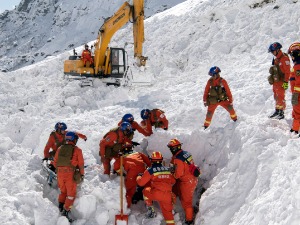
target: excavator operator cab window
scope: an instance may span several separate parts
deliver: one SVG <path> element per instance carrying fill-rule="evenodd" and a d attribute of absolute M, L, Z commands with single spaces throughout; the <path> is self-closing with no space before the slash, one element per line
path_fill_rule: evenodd
<path fill-rule="evenodd" d="M 124 49 L 120 48 L 111 48 L 111 55 L 110 53 L 111 59 L 111 75 L 118 75 L 123 76 L 123 75 L 125 71 L 125 53 Z"/>

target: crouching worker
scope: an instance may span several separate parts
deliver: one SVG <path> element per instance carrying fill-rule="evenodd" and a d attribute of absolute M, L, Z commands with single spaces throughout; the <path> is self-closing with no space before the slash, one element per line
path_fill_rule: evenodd
<path fill-rule="evenodd" d="M 84 175 L 84 161 L 82 151 L 76 144 L 78 140 L 78 135 L 74 132 L 67 132 L 65 136 L 65 144 L 60 147 L 57 151 L 55 155 L 54 162 L 54 166 L 56 167 L 57 173 L 58 185 L 60 192 L 58 199 L 60 212 L 62 212 L 62 215 L 67 217 L 69 221 L 72 221 L 69 214 L 75 200 L 77 184 L 77 180 L 74 179 L 75 171 L 77 168 L 82 182 Z"/>
<path fill-rule="evenodd" d="M 175 183 L 175 179 L 169 170 L 169 168 L 162 165 L 163 157 L 160 152 L 153 152 L 151 156 L 151 160 L 152 166 L 146 170 L 142 176 L 140 174 L 137 178 L 137 184 L 140 186 L 144 186 L 150 181 L 152 186 L 148 187 L 145 187 L 143 191 L 144 199 L 148 210 L 146 216 L 148 218 L 152 218 L 156 216 L 153 205 L 153 201 L 158 201 L 159 204 L 166 223 L 168 225 L 175 225 L 174 218 L 172 213 L 173 205 L 174 194 L 172 192 L 172 187 Z"/>
<path fill-rule="evenodd" d="M 131 143 L 131 139 L 130 138 L 132 135 L 132 126 L 127 122 L 123 122 L 117 127 L 112 129 L 107 133 L 104 136 L 101 140 L 99 144 L 99 156 L 104 168 L 104 174 L 110 175 L 111 166 L 110 164 L 111 160 L 115 158 L 115 159 L 118 158 L 118 154 L 122 149 L 122 145 L 126 143 L 127 142 Z"/>
<path fill-rule="evenodd" d="M 122 152 L 124 157 L 123 162 L 124 171 L 126 172 L 125 181 L 125 182 L 127 205 L 128 209 L 131 205 L 131 203 L 137 203 L 137 201 L 142 199 L 138 199 L 138 192 L 136 195 L 135 194 L 137 189 L 137 186 L 136 179 L 138 175 L 139 174 L 144 172 L 146 168 L 151 166 L 151 163 L 149 159 L 145 154 L 138 152 L 133 151 L 133 147 L 132 143 L 126 142 L 123 146 Z M 120 171 L 120 158 L 117 158 L 114 164 L 114 169 L 118 174 Z M 134 194 L 137 197 L 134 200 L 133 198 Z"/>
<path fill-rule="evenodd" d="M 165 130 L 168 130 L 168 121 L 163 111 L 159 109 L 151 109 L 153 110 L 148 109 L 145 109 L 141 110 L 141 119 L 142 117 L 141 126 L 149 133 L 148 137 L 149 136 L 152 134 L 153 134 L 152 126 L 154 126 L 156 128 L 161 128 Z"/>

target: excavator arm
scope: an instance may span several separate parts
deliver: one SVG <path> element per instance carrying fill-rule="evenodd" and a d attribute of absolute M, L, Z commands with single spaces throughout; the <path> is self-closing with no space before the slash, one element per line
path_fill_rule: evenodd
<path fill-rule="evenodd" d="M 147 58 L 142 55 L 142 50 L 144 39 L 144 0 L 133 0 L 133 5 L 131 5 L 126 1 L 113 16 L 106 20 L 99 30 L 97 39 L 95 45 L 95 55 L 94 59 L 95 63 L 95 73 L 103 73 L 103 72 L 107 66 L 105 65 L 105 61 L 108 56 L 107 50 L 112 37 L 115 33 L 129 21 L 133 22 L 134 51 L 134 56 L 137 60 L 137 64 L 140 66 L 144 66 L 146 62 Z"/>

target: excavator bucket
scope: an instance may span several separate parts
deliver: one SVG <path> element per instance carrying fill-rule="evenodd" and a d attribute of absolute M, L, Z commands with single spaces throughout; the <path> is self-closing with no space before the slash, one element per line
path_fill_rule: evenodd
<path fill-rule="evenodd" d="M 120 206 L 121 210 L 120 214 L 115 215 L 115 225 L 128 225 L 128 215 L 123 214 L 123 155 L 121 155 L 120 158 Z"/>

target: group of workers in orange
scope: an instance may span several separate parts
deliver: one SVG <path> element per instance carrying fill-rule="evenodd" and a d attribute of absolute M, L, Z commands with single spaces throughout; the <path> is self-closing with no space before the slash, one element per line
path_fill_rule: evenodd
<path fill-rule="evenodd" d="M 290 45 L 287 53 L 281 52 L 282 45 L 278 42 L 274 42 L 269 46 L 268 50 L 273 56 L 272 65 L 269 70 L 270 75 L 268 77 L 268 81 L 273 88 L 273 92 L 275 103 L 275 111 L 268 117 L 279 120 L 284 119 L 284 111 L 286 108 L 285 92 L 288 88 L 288 82 L 290 82 L 292 97 L 291 102 L 293 110 L 292 111 L 292 116 L 293 120 L 290 132 L 298 135 L 300 127 L 300 74 L 300 42 L 296 42 Z M 232 120 L 237 122 L 237 116 L 233 107 L 233 98 L 229 87 L 225 79 L 219 76 L 221 71 L 219 67 L 215 66 L 209 70 L 209 75 L 211 76 L 206 85 L 203 97 L 204 107 L 208 106 L 206 117 L 204 124 L 204 129 L 207 129 L 210 125 L 215 109 L 220 105 L 228 111 Z M 290 57 L 293 62 L 292 68 L 290 65 Z"/>
<path fill-rule="evenodd" d="M 275 112 L 269 117 L 272 118 L 279 119 L 279 120 L 284 118 L 284 111 L 286 107 L 285 92 L 288 88 L 288 82 L 290 82 L 290 90 L 292 94 L 291 105 L 292 103 L 292 116 L 293 120 L 292 125 L 290 132 L 298 135 L 300 126 L 300 95 L 299 97 L 300 89 L 300 42 L 295 42 L 289 46 L 287 54 L 281 51 L 282 45 L 278 42 L 273 42 L 269 47 L 268 51 L 273 54 L 274 57 L 269 72 L 270 74 L 268 78 L 269 83 L 273 86 L 273 90 L 275 102 Z M 290 62 L 289 55 L 293 62 L 293 67 L 290 66 Z"/>
<path fill-rule="evenodd" d="M 179 197 L 183 208 L 185 212 L 185 224 L 193 224 L 194 218 L 194 212 L 192 204 L 193 196 L 197 183 L 197 178 L 200 174 L 199 168 L 195 166 L 191 154 L 181 149 L 181 142 L 176 139 L 172 139 L 167 146 L 173 155 L 171 162 L 170 167 L 164 166 L 162 153 L 156 151 L 152 152 L 151 156 L 147 156 L 140 152 L 134 152 L 133 147 L 139 143 L 133 141 L 134 132 L 137 131 L 145 136 L 150 136 L 153 132 L 153 127 L 168 130 L 168 121 L 163 111 L 159 109 L 143 109 L 141 112 L 142 121 L 139 123 L 135 121 L 132 114 L 125 114 L 117 127 L 112 129 L 101 138 L 99 153 L 104 169 L 104 174 L 110 175 L 111 171 L 110 164 L 111 160 L 115 159 L 113 170 L 116 173 L 120 173 L 120 162 L 119 155 L 121 152 L 123 159 L 123 167 L 126 174 L 125 181 L 127 207 L 131 207 L 131 204 L 135 204 L 139 200 L 141 200 L 140 195 L 142 195 L 147 207 L 146 217 L 151 218 L 157 216 L 153 206 L 153 201 L 158 201 L 163 215 L 167 225 L 175 225 L 172 209 L 177 195 Z M 195 177 L 194 172 L 195 168 L 198 172 Z M 190 170 L 191 166 L 194 170 Z"/>
<path fill-rule="evenodd" d="M 174 216 L 172 212 L 177 195 L 179 197 L 186 216 L 185 224 L 193 224 L 194 219 L 194 215 L 192 203 L 193 196 L 197 183 L 197 178 L 200 174 L 200 169 L 195 165 L 191 154 L 181 149 L 182 143 L 176 139 L 172 139 L 167 145 L 173 155 L 171 162 L 170 167 L 165 166 L 163 162 L 163 157 L 160 152 L 155 151 L 149 156 L 142 153 L 134 151 L 133 147 L 139 143 L 132 141 L 135 130 L 146 136 L 150 136 L 153 132 L 153 127 L 168 130 L 168 121 L 163 111 L 159 109 L 142 109 L 141 114 L 142 121 L 137 124 L 132 114 L 125 114 L 117 126 L 104 135 L 99 144 L 100 148 L 99 154 L 104 168 L 104 174 L 111 175 L 110 160 L 115 159 L 112 172 L 120 173 L 120 154 L 122 154 L 124 172 L 126 173 L 125 180 L 127 207 L 130 207 L 138 201 L 144 199 L 147 209 L 146 217 L 151 218 L 155 217 L 156 213 L 153 206 L 153 200 L 158 202 L 165 220 L 168 225 L 175 225 Z M 71 222 L 70 211 L 75 200 L 77 183 L 74 179 L 75 170 L 78 170 L 83 181 L 84 177 L 84 161 L 81 149 L 76 145 L 79 138 L 87 140 L 87 137 L 79 132 L 67 131 L 67 126 L 64 122 L 59 122 L 55 125 L 55 129 L 50 135 L 44 150 L 44 160 L 54 158 L 53 162 L 48 166 L 51 170 L 56 171 L 58 184 L 60 191 L 58 198 L 58 206 L 61 213 Z M 193 175 L 195 170 L 190 168 L 196 168 L 198 171 L 197 175 Z"/>

